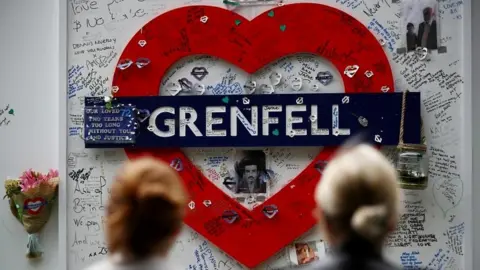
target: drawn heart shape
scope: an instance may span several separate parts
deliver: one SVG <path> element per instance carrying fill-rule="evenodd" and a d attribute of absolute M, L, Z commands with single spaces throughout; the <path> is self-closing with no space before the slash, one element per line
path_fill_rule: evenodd
<path fill-rule="evenodd" d="M 29 214 L 34 215 L 38 215 L 43 208 L 46 204 L 46 202 L 43 198 L 40 197 L 36 198 L 26 199 L 24 202 L 24 209 L 28 211 Z"/>
<path fill-rule="evenodd" d="M 151 115 L 149 110 L 145 109 L 138 109 L 138 113 L 137 115 L 138 121 L 142 123 L 150 117 L 150 115 Z"/>
<path fill-rule="evenodd" d="M 122 89 L 115 96 L 157 96 L 160 84 L 167 71 L 174 63 L 187 56 L 204 54 L 220 58 L 240 67 L 251 74 L 280 58 L 297 53 L 309 53 L 326 58 L 341 72 L 352 63 L 357 63 L 367 70 L 372 70 L 376 75 L 372 77 L 358 76 L 350 78 L 346 75 L 342 77 L 346 93 L 381 92 L 381 86 L 388 86 L 394 92 L 392 72 L 386 55 L 382 47 L 368 29 L 353 17 L 337 9 L 319 4 L 303 3 L 286 5 L 274 8 L 275 20 L 268 16 L 269 10 L 250 21 L 238 14 L 225 9 L 209 6 L 189 6 L 169 11 L 156 17 L 135 34 L 122 53 L 119 59 L 136 59 L 140 56 L 149 58 L 151 62 L 149 69 L 116 69 L 112 83 Z M 193 210 L 187 209 L 188 213 L 184 222 L 215 245 L 247 267 L 252 268 L 270 257 L 314 226 L 316 222 L 311 213 L 315 206 L 313 191 L 321 175 L 322 168 L 315 164 L 324 164 L 334 152 L 334 148 L 324 148 L 303 171 L 285 187 L 265 201 L 263 205 L 276 205 L 279 213 L 272 219 L 266 217 L 261 206 L 249 211 L 221 190 L 201 173 L 180 149 L 135 149 L 127 148 L 126 153 L 131 160 L 144 155 L 153 156 L 168 163 L 177 158 L 182 161 L 183 169 L 180 173 L 193 201 L 199 206 L 206 200 L 211 201 L 211 207 L 197 207 Z M 221 218 L 223 213 L 238 213 L 236 220 L 230 224 Z M 138 40 L 146 40 L 150 46 L 142 48 L 138 45 Z M 208 16 L 208 24 L 200 22 L 200 16 Z M 219 104 L 229 100 L 223 94 L 219 99 Z M 285 25 L 287 30 L 282 32 L 279 25 Z M 239 19 L 242 23 L 237 25 Z"/>

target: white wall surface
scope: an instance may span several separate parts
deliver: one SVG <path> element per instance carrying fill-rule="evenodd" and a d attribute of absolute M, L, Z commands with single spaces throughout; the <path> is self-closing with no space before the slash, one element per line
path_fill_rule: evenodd
<path fill-rule="evenodd" d="M 59 143 L 64 136 L 59 135 L 59 17 L 58 0 L 29 1 L 25 0 L 0 0 L 0 108 L 4 108 L 8 105 L 14 109 L 14 116 L 4 112 L 0 117 L 1 122 L 6 115 L 7 119 L 0 128 L 0 209 L 0 270 L 25 270 L 29 269 L 46 270 L 56 270 L 58 265 L 58 207 L 55 206 L 50 220 L 41 234 L 41 242 L 44 246 L 45 252 L 43 260 L 33 263 L 25 257 L 27 234 L 21 225 L 10 213 L 7 200 L 1 200 L 4 195 L 3 181 L 7 176 L 16 177 L 24 170 L 30 168 L 44 171 L 50 168 L 58 168 L 60 163 L 59 152 Z"/>

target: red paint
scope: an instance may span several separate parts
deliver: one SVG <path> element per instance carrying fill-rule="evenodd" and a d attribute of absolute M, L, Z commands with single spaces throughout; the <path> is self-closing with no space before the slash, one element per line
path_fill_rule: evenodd
<path fill-rule="evenodd" d="M 43 198 L 39 197 L 35 198 L 26 199 L 24 202 L 24 209 L 31 215 L 38 215 L 44 207 L 46 203 L 46 202 Z"/>
<path fill-rule="evenodd" d="M 342 75 L 346 93 L 369 92 L 380 92 L 383 85 L 394 91 L 393 77 L 388 60 L 382 47 L 366 27 L 349 15 L 334 8 L 318 4 L 293 4 L 275 8 L 273 17 L 268 16 L 267 11 L 250 21 L 233 12 L 221 8 L 205 6 L 193 6 L 172 10 L 155 18 L 138 31 L 124 49 L 120 59 L 130 59 L 134 61 L 141 57 L 149 58 L 152 62 L 146 67 L 139 69 L 134 65 L 125 70 L 115 70 L 113 85 L 120 87 L 117 96 L 157 96 L 164 73 L 176 62 L 185 56 L 205 54 L 218 57 L 230 62 L 251 73 L 282 57 L 297 53 L 312 53 L 328 59 L 342 73 L 347 66 L 356 64 L 361 67 L 352 79 Z M 313 196 L 314 188 L 321 175 L 313 166 L 316 161 L 329 159 L 335 149 L 329 148 L 322 151 L 309 166 L 282 190 L 270 198 L 263 205 L 278 205 L 279 213 L 270 220 L 262 212 L 262 207 L 249 211 L 224 193 L 196 169 L 180 149 L 124 149 L 130 159 L 145 155 L 154 156 L 169 163 L 175 158 L 180 158 L 185 166 L 181 174 L 196 206 L 194 210 L 187 209 L 189 213 L 185 219 L 185 223 L 242 264 L 253 267 L 264 261 L 316 225 L 311 213 L 315 206 Z M 220 218 L 224 210 L 234 210 L 241 216 L 237 222 L 229 225 Z M 373 71 L 374 76 L 368 79 L 364 74 L 368 70 Z M 204 207 L 203 200 L 212 200 L 212 206 Z M 200 16 L 208 16 L 207 24 L 200 22 Z M 139 40 L 144 40 L 148 43 L 143 48 L 138 44 Z M 286 25 L 285 30 L 281 31 L 281 25 Z M 235 20 L 242 21 L 237 27 Z"/>

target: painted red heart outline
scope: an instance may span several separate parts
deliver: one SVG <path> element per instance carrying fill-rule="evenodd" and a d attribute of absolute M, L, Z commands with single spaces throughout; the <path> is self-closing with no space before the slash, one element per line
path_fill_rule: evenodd
<path fill-rule="evenodd" d="M 120 87 L 116 96 L 157 96 L 162 78 L 173 64 L 184 57 L 194 55 L 208 55 L 221 58 L 251 73 L 282 57 L 296 53 L 310 53 L 327 58 L 341 73 L 349 65 L 359 65 L 360 69 L 353 78 L 341 75 L 346 93 L 381 92 L 382 86 L 388 86 L 392 93 L 394 88 L 392 72 L 385 52 L 373 34 L 357 20 L 344 12 L 328 6 L 317 4 L 304 3 L 281 6 L 262 14 L 250 21 L 235 13 L 221 8 L 208 6 L 190 6 L 169 11 L 156 17 L 135 34 L 123 51 L 119 61 L 126 59 L 148 58 L 152 62 L 140 70 L 133 66 L 124 70 L 116 70 L 112 85 Z M 263 205 L 276 205 L 280 212 L 272 219 L 266 218 L 260 206 L 250 212 L 218 188 L 201 174 L 180 149 L 125 149 L 129 160 L 145 155 L 154 156 L 169 163 L 176 158 L 182 159 L 184 170 L 180 173 L 196 205 L 185 218 L 185 223 L 235 259 L 248 267 L 253 267 L 264 261 L 314 226 L 316 222 L 310 214 L 315 206 L 312 193 L 321 175 L 314 165 L 318 162 L 328 160 L 335 148 L 324 149 L 292 182 L 266 201 Z M 237 222 L 228 225 L 220 216 L 226 210 L 235 210 L 240 216 Z M 371 70 L 375 76 L 368 78 L 362 73 Z M 213 204 L 208 207 L 203 206 L 203 200 L 210 200 Z M 209 17 L 206 23 L 199 21 L 202 16 Z"/>

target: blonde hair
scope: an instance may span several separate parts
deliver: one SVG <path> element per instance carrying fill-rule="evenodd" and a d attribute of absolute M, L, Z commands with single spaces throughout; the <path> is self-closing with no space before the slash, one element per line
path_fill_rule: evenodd
<path fill-rule="evenodd" d="M 353 232 L 374 244 L 379 244 L 388 233 L 390 227 L 396 223 L 398 214 L 399 200 L 397 177 L 396 171 L 388 160 L 376 149 L 367 145 L 358 145 L 347 150 L 332 159 L 328 164 L 316 189 L 315 196 L 316 201 L 327 219 L 338 232 L 343 233 Z"/>
<path fill-rule="evenodd" d="M 141 259 L 162 252 L 166 252 L 175 233 L 180 230 L 185 212 L 185 208 L 187 200 L 187 195 L 180 177 L 175 170 L 166 164 L 151 158 L 141 158 L 126 163 L 122 169 L 116 176 L 111 188 L 111 196 L 108 203 L 108 209 L 106 235 L 109 251 L 113 253 L 121 253 L 126 260 Z"/>

